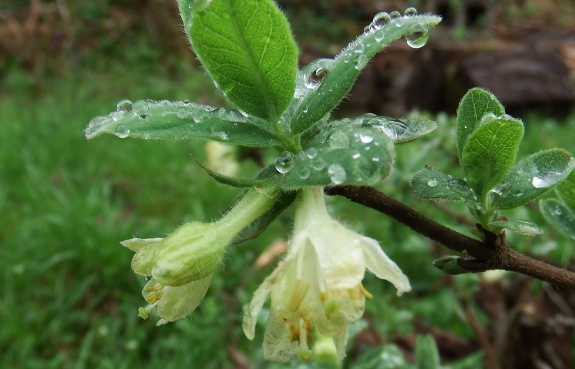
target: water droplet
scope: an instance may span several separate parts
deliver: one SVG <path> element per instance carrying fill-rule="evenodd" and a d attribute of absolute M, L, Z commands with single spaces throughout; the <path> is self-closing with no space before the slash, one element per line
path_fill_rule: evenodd
<path fill-rule="evenodd" d="M 134 114 L 139 115 L 146 113 L 149 109 L 149 104 L 147 101 L 143 100 L 138 100 L 140 101 L 136 101 L 133 105 L 133 110 Z"/>
<path fill-rule="evenodd" d="M 238 110 L 241 115 L 246 118 L 250 117 L 248 116 L 250 115 L 246 112 L 240 109 Z"/>
<path fill-rule="evenodd" d="M 288 151 L 283 151 L 285 152 L 282 152 L 276 157 L 275 162 L 275 167 L 277 171 L 281 173 L 285 173 L 289 172 L 292 168 L 294 164 L 294 155 L 293 153 Z"/>
<path fill-rule="evenodd" d="M 320 157 L 317 157 L 312 161 L 311 166 L 313 169 L 318 170 L 316 171 L 322 170 L 325 168 L 326 164 L 325 160 Z"/>
<path fill-rule="evenodd" d="M 360 42 L 359 42 L 354 49 L 354 53 L 358 53 L 359 54 L 364 52 L 364 44 Z"/>
<path fill-rule="evenodd" d="M 373 141 L 373 137 L 369 135 L 364 134 L 360 134 L 360 139 L 362 143 L 369 143 Z"/>
<path fill-rule="evenodd" d="M 359 152 L 355 152 L 352 156 L 353 159 L 357 159 L 361 157 L 361 154 Z"/>
<path fill-rule="evenodd" d="M 333 164 L 328 167 L 328 175 L 329 175 L 332 182 L 337 185 L 342 183 L 346 180 L 347 176 L 345 169 L 339 164 Z"/>
<path fill-rule="evenodd" d="M 195 123 L 199 123 L 200 122 L 202 117 L 197 115 L 195 115 L 194 114 L 193 119 Z"/>
<path fill-rule="evenodd" d="M 429 32 L 427 27 L 423 24 L 415 24 L 409 28 L 408 33 L 406 36 L 407 43 L 410 47 L 415 48 L 420 48 L 424 46 L 427 42 L 429 38 Z"/>
<path fill-rule="evenodd" d="M 427 181 L 427 185 L 430 187 L 436 187 L 438 184 L 438 180 L 436 178 L 432 178 Z"/>
<path fill-rule="evenodd" d="M 117 137 L 124 138 L 128 137 L 128 136 L 130 132 L 129 128 L 124 124 L 120 124 L 116 126 L 115 130 L 115 134 Z"/>
<path fill-rule="evenodd" d="M 341 131 L 335 131 L 335 132 L 331 134 L 328 140 L 331 149 L 335 149 L 348 148 L 350 143 L 349 139 L 345 133 Z"/>
<path fill-rule="evenodd" d="M 307 113 L 308 111 L 308 107 L 306 107 L 308 106 L 304 107 L 302 111 L 304 112 L 302 113 Z"/>
<path fill-rule="evenodd" d="M 228 140 L 228 134 L 222 131 L 214 131 L 213 130 L 212 135 L 215 138 L 219 138 L 219 139 L 224 141 Z"/>
<path fill-rule="evenodd" d="M 384 39 L 385 35 L 386 34 L 382 31 L 377 31 L 379 32 L 375 33 L 375 41 L 378 42 L 379 42 Z"/>
<path fill-rule="evenodd" d="M 182 107 L 178 109 L 177 114 L 176 112 L 177 117 L 182 118 L 186 118 L 189 114 L 188 110 L 186 108 Z"/>
<path fill-rule="evenodd" d="M 123 118 L 124 113 L 120 111 L 116 111 L 112 113 L 111 112 L 111 116 L 114 121 L 117 121 Z"/>
<path fill-rule="evenodd" d="M 183 104 L 187 106 L 190 105 L 190 100 L 186 99 L 182 101 Z"/>
<path fill-rule="evenodd" d="M 316 157 L 318 153 L 318 150 L 315 148 L 312 147 L 306 150 L 306 154 L 309 159 L 312 159 Z"/>
<path fill-rule="evenodd" d="M 309 64 L 305 69 L 305 82 L 305 86 L 309 89 L 316 89 L 321 83 L 326 76 L 333 67 L 334 63 L 333 59 L 317 59 Z"/>
<path fill-rule="evenodd" d="M 308 179 L 311 173 L 309 167 L 305 166 L 300 168 L 297 171 L 297 175 L 302 179 Z"/>
<path fill-rule="evenodd" d="M 143 119 L 147 118 L 147 115 L 146 114 L 143 114 L 139 115 L 140 120 L 141 119 Z"/>
<path fill-rule="evenodd" d="M 372 24 L 374 28 L 379 29 L 386 25 L 391 19 L 390 15 L 386 12 L 380 12 L 375 15 L 373 19 Z"/>
<path fill-rule="evenodd" d="M 128 112 L 132 111 L 133 105 L 131 101 L 126 99 L 125 100 L 121 100 L 121 101 L 117 103 L 117 110 L 121 112 Z"/>
<path fill-rule="evenodd" d="M 390 14 L 391 22 L 392 20 L 397 27 L 401 27 L 403 24 L 403 18 L 400 12 L 398 11 L 392 11 Z"/>
<path fill-rule="evenodd" d="M 515 196 L 522 196 L 524 193 L 525 192 L 521 189 L 516 189 L 511 191 L 511 194 Z"/>
<path fill-rule="evenodd" d="M 404 15 L 405 16 L 407 17 L 417 15 L 417 9 L 414 7 L 410 7 L 405 10 Z"/>
<path fill-rule="evenodd" d="M 366 66 L 369 59 L 368 58 L 365 54 L 363 54 L 358 57 L 357 62 L 355 66 L 355 69 L 360 70 L 364 68 Z"/>
<path fill-rule="evenodd" d="M 380 158 L 376 156 L 372 158 L 372 161 L 377 162 L 381 161 L 380 160 Z"/>
<path fill-rule="evenodd" d="M 545 174 L 540 176 L 533 177 L 532 182 L 533 187 L 538 188 L 546 188 L 554 185 L 562 179 L 563 179 L 564 175 L 563 173 L 559 172 L 549 172 Z"/>
<path fill-rule="evenodd" d="M 207 112 L 213 112 L 218 108 L 210 106 L 209 106 L 205 106 L 204 109 Z"/>
<path fill-rule="evenodd" d="M 556 207 L 554 211 L 554 212 L 556 215 L 560 215 L 564 213 L 563 212 L 561 208 L 560 207 Z"/>

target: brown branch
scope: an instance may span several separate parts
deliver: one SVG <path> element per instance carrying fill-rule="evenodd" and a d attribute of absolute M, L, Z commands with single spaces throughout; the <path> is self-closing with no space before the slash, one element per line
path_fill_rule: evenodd
<path fill-rule="evenodd" d="M 339 195 L 389 216 L 419 233 L 453 250 L 471 256 L 458 259 L 458 264 L 470 272 L 481 272 L 493 269 L 501 269 L 519 273 L 569 289 L 575 288 L 575 273 L 566 270 L 515 252 L 505 241 L 504 233 L 497 235 L 485 230 L 486 241 L 481 241 L 462 234 L 440 224 L 372 187 L 362 186 L 336 186 L 325 189 L 328 195 Z"/>

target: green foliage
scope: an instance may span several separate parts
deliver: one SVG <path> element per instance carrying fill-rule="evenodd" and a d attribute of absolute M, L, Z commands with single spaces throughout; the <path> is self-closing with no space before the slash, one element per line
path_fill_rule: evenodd
<path fill-rule="evenodd" d="M 188 11 L 185 4 L 180 4 L 180 9 L 185 11 L 184 19 L 193 19 L 186 28 L 195 51 L 204 66 L 224 94 L 241 109 L 251 114 L 274 122 L 288 105 L 292 98 L 295 85 L 298 52 L 286 19 L 272 0 L 249 1 L 229 0 L 214 0 L 210 1 L 195 1 Z"/>
<path fill-rule="evenodd" d="M 559 232 L 566 237 L 571 239 L 575 239 L 575 203 L 574 199 L 575 187 L 575 171 L 571 171 L 571 174 L 556 187 L 556 192 L 559 198 L 558 200 L 554 198 L 541 200 L 539 203 L 542 213 L 546 220 Z"/>
<path fill-rule="evenodd" d="M 416 369 L 440 369 L 440 362 L 439 355 L 436 343 L 434 338 L 430 335 L 419 335 L 417 338 L 415 351 L 416 357 Z"/>

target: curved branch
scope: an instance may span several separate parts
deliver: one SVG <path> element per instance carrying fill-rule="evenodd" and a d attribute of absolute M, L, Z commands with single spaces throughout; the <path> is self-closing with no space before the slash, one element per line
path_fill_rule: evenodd
<path fill-rule="evenodd" d="M 458 259 L 458 264 L 470 272 L 480 272 L 493 269 L 501 269 L 516 272 L 566 288 L 575 288 L 575 273 L 566 270 L 513 251 L 505 241 L 504 233 L 497 235 L 484 230 L 486 237 L 485 242 L 464 235 L 440 224 L 372 187 L 364 186 L 336 186 L 327 188 L 324 191 L 329 195 L 339 195 L 389 216 L 419 233 L 453 250 L 471 256 Z"/>

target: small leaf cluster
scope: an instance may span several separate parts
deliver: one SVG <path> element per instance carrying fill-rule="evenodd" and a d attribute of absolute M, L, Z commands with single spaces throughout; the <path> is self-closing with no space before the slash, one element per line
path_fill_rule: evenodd
<path fill-rule="evenodd" d="M 555 187 L 555 191 L 558 197 L 540 200 L 539 205 L 542 213 L 546 220 L 561 234 L 571 239 L 575 239 L 575 171 L 572 171 L 569 176 Z"/>
<path fill-rule="evenodd" d="M 569 176 L 575 166 L 575 161 L 569 152 L 558 148 L 540 151 L 516 162 L 517 152 L 522 139 L 525 127 L 521 121 L 506 114 L 503 107 L 494 95 L 481 88 L 473 88 L 461 100 L 457 114 L 457 147 L 460 164 L 465 177 L 459 179 L 432 168 L 426 168 L 416 173 L 411 181 L 415 197 L 431 200 L 463 201 L 483 228 L 498 234 L 502 229 L 508 229 L 530 237 L 543 233 L 540 227 L 529 221 L 517 219 L 509 220 L 500 216 L 500 211 L 517 208 L 537 198 L 561 183 Z M 565 183 L 560 187 L 572 192 L 573 184 Z"/>

